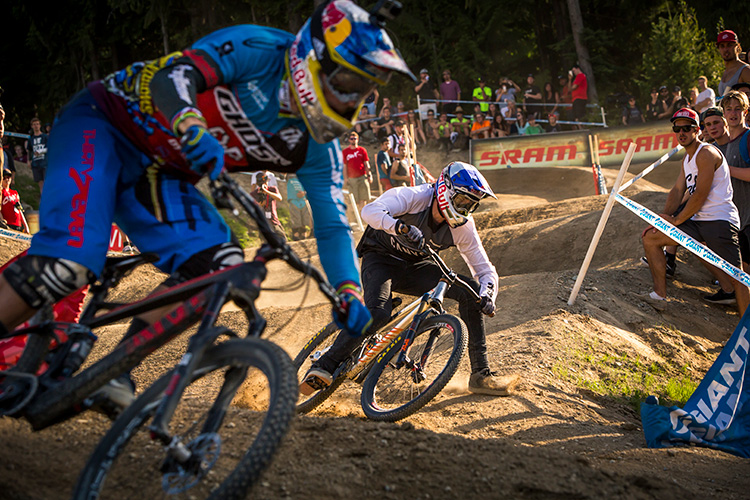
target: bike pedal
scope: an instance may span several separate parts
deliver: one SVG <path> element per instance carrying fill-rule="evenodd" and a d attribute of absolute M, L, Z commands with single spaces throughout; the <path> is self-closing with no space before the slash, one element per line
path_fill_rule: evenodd
<path fill-rule="evenodd" d="M 322 390 L 329 386 L 322 380 L 317 377 L 308 377 L 300 386 L 299 390 L 305 395 L 310 395 L 317 391 Z"/>

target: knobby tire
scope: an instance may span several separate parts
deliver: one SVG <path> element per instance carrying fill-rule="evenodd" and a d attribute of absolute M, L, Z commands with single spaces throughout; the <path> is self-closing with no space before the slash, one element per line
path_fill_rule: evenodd
<path fill-rule="evenodd" d="M 367 417 L 374 420 L 394 422 L 411 415 L 419 410 L 439 394 L 456 372 L 463 355 L 467 348 L 468 336 L 467 328 L 463 321 L 453 315 L 437 315 L 425 319 L 418 328 L 414 338 L 407 350 L 408 357 L 413 361 L 420 361 L 427 346 L 427 340 L 434 336 L 433 345 L 424 368 L 426 379 L 418 383 L 414 381 L 411 371 L 407 365 L 397 368 L 394 364 L 403 345 L 403 338 L 379 355 L 363 385 L 361 397 L 361 405 Z"/>
<path fill-rule="evenodd" d="M 234 403 L 214 413 L 222 422 L 217 432 L 221 437 L 221 450 L 215 465 L 190 488 L 183 492 L 169 495 L 162 487 L 162 467 L 167 456 L 163 444 L 150 440 L 148 426 L 172 375 L 171 371 L 160 378 L 123 412 L 100 442 L 88 461 L 78 480 L 72 498 L 78 500 L 100 498 L 135 498 L 139 500 L 161 498 L 209 498 L 236 499 L 245 498 L 248 490 L 266 468 L 287 431 L 294 415 L 297 392 L 297 380 L 290 358 L 281 348 L 265 339 L 245 339 L 228 341 L 210 348 L 204 355 L 193 379 L 183 395 L 169 426 L 171 435 L 185 434 L 185 443 L 197 442 L 196 437 L 189 441 L 193 432 L 197 434 L 206 417 L 193 418 L 192 410 L 207 414 L 217 392 L 210 383 L 226 381 L 230 373 L 236 376 L 245 370 L 246 382 L 234 392 L 233 401 L 240 401 L 248 408 L 238 408 Z M 252 442 L 247 449 L 237 449 L 242 438 Z M 209 400 L 205 393 L 214 390 Z M 257 390 L 259 378 L 262 390 Z"/>

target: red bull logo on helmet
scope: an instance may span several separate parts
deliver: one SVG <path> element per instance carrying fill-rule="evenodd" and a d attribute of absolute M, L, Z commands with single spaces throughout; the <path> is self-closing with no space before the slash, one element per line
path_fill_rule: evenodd
<path fill-rule="evenodd" d="M 436 189 L 437 198 L 438 206 L 441 211 L 445 211 L 449 209 L 449 204 L 448 200 L 446 196 L 447 190 L 442 172 L 437 182 Z"/>
<path fill-rule="evenodd" d="M 335 2 L 331 2 L 324 10 L 321 18 L 322 28 L 325 33 L 329 28 L 334 27 L 340 23 L 342 19 L 345 19 L 345 15 L 337 6 Z"/>
<path fill-rule="evenodd" d="M 298 36 L 298 41 L 291 46 L 289 53 L 289 60 L 291 77 L 297 91 L 300 100 L 303 105 L 314 103 L 316 100 L 314 92 L 309 87 L 309 82 L 304 67 L 303 60 L 299 58 L 298 51 L 301 44 Z"/>

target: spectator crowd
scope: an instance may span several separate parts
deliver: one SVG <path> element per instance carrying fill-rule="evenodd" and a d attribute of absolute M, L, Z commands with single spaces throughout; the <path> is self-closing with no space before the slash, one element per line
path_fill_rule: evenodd
<path fill-rule="evenodd" d="M 750 271 L 750 152 L 750 129 L 748 125 L 750 82 L 750 65 L 740 59 L 741 47 L 735 33 L 727 29 L 718 34 L 716 47 L 725 65 L 716 93 L 707 86 L 708 78 L 699 75 L 696 87 L 689 90 L 687 97 L 683 97 L 679 87 L 673 87 L 671 94 L 666 86 L 653 89 L 646 110 L 646 119 L 670 118 L 675 139 L 685 150 L 681 173 L 668 195 L 661 217 L 694 239 L 704 244 L 728 263 L 746 272 Z M 669 306 L 666 277 L 675 275 L 677 266 L 675 241 L 650 226 L 642 234 L 645 259 L 651 272 L 654 286 L 653 291 L 638 296 L 660 311 Z M 709 303 L 735 305 L 742 316 L 750 303 L 750 291 L 746 285 L 714 266 L 705 264 L 719 286 L 715 293 L 703 297 Z M 622 122 L 645 120 L 632 110 L 634 100 L 630 99 Z"/>
<path fill-rule="evenodd" d="M 466 94 L 447 68 L 442 73 L 442 82 L 435 85 L 427 68 L 420 70 L 418 81 L 414 87 L 414 96 L 419 105 L 409 109 L 402 100 L 394 106 L 389 99 L 373 92 L 361 110 L 355 131 L 363 144 L 380 144 L 383 139 L 398 134 L 397 127 L 413 128 L 416 145 L 431 147 L 448 152 L 468 149 L 469 140 L 510 136 L 560 132 L 567 129 L 582 128 L 577 123 L 568 128 L 559 121 L 583 122 L 588 101 L 588 85 L 586 76 L 576 64 L 567 75 L 560 75 L 555 82 L 546 82 L 541 90 L 537 85 L 533 74 L 527 75 L 524 89 L 506 76 L 499 78 L 496 89 L 484 77 L 478 77 L 471 92 L 471 101 L 461 101 Z M 393 143 L 390 152 L 392 158 L 399 153 Z"/>

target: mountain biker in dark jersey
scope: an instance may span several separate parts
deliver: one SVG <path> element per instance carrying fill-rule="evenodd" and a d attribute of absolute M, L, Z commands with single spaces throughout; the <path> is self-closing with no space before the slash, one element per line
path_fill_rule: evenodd
<path fill-rule="evenodd" d="M 240 25 L 213 32 L 186 50 L 149 61 L 139 62 L 88 85 L 59 112 L 50 139 L 46 186 L 40 208 L 41 229 L 34 237 L 28 254 L 11 265 L 0 278 L 0 334 L 15 327 L 44 305 L 54 303 L 96 278 L 103 268 L 113 220 L 142 252 L 156 252 L 160 257 L 156 266 L 172 276 L 161 287 L 242 262 L 244 254 L 216 208 L 193 186 L 206 172 L 214 180 L 222 170 L 271 170 L 297 173 L 312 208 L 321 262 L 330 281 L 345 300 L 348 313 L 334 319 L 356 335 L 368 327 L 371 316 L 362 303 L 358 267 L 342 194 L 342 160 L 338 136 L 351 128 L 367 95 L 396 72 L 415 78 L 383 29 L 383 12 L 371 14 L 347 0 L 335 0 L 319 7 L 296 35 L 268 27 Z M 134 319 L 126 338 L 160 318 L 168 308 Z M 132 388 L 125 387 L 112 397 L 132 398 Z"/>
<path fill-rule="evenodd" d="M 435 184 L 391 189 L 362 209 L 362 218 L 368 225 L 357 248 L 362 260 L 362 277 L 365 304 L 374 318 L 368 333 L 374 333 L 388 322 L 392 309 L 391 295 L 392 291 L 419 296 L 435 286 L 443 275 L 439 268 L 420 248 L 427 244 L 437 252 L 455 245 L 468 265 L 474 278 L 460 276 L 482 296 L 480 304 L 460 286 L 451 287 L 445 296 L 459 301 L 459 312 L 467 327 L 469 335 L 469 355 L 472 373 L 469 382 L 470 392 L 494 395 L 507 395 L 519 378 L 515 375 L 500 376 L 491 372 L 487 357 L 483 313 L 489 315 L 495 311 L 498 276 L 484 249 L 471 215 L 484 197 L 495 196 L 486 180 L 473 165 L 458 161 L 448 164 Z M 301 392 L 308 394 L 328 386 L 333 380 L 332 374 L 359 341 L 342 331 L 331 347 L 308 371 L 300 388 Z"/>

